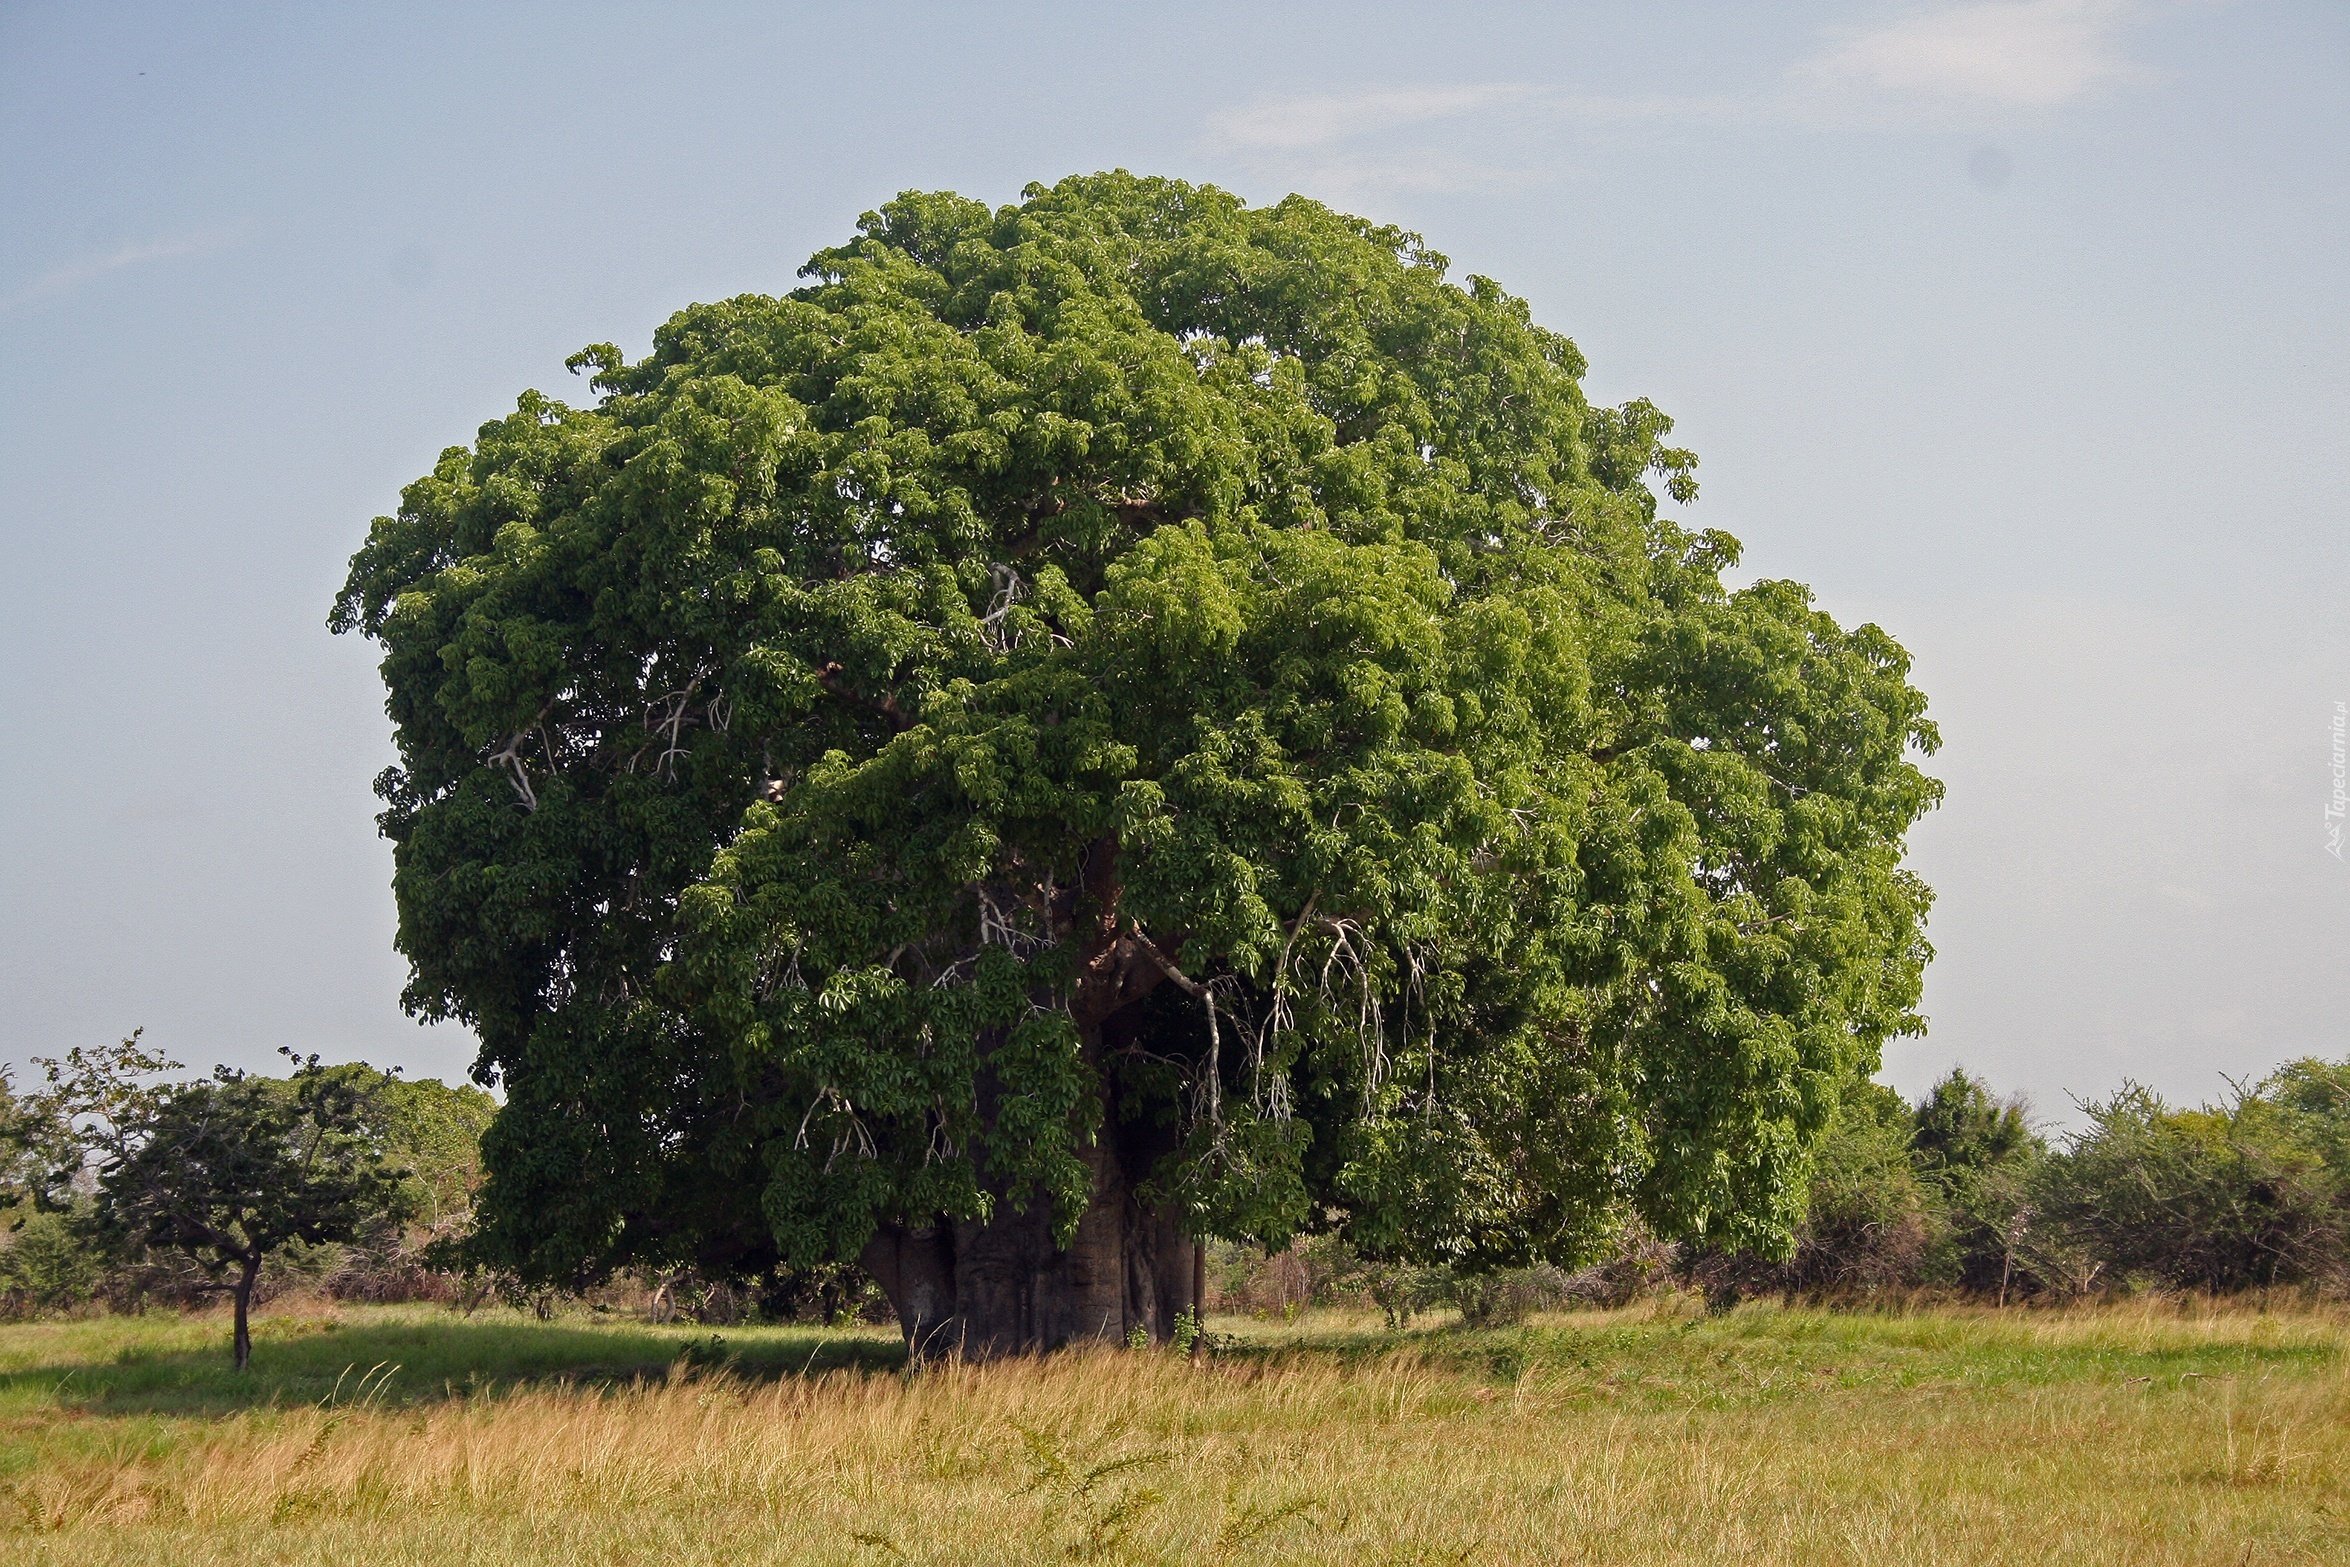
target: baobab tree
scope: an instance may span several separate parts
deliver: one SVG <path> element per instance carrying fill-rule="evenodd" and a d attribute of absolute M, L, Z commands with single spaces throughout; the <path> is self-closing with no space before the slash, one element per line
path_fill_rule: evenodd
<path fill-rule="evenodd" d="M 737 1272 L 861 1259 L 886 1288 L 913 1347 L 995 1352 L 1170 1329 L 1193 1300 L 1197 1240 L 1336 1228 L 1370 1255 L 1487 1264 L 1582 1257 L 1630 1214 L 1673 1236 L 1771 1248 L 1800 1212 L 1809 1149 L 1886 1037 L 1915 1028 L 1928 890 L 1901 866 L 1904 833 L 1939 794 L 1911 759 L 1936 743 L 1902 649 L 1874 626 L 1844 630 L 1790 582 L 1724 587 L 1738 544 L 1659 515 L 1695 498 L 1694 463 L 1653 405 L 1589 406 L 1579 351 L 1488 279 L 1457 286 L 1419 238 L 1295 198 L 1258 210 L 1217 189 L 1118 173 L 1067 180 L 998 210 L 948 194 L 904 194 L 804 268 L 805 287 L 682 310 L 636 364 L 605 344 L 573 357 L 596 397 L 581 408 L 533 392 L 409 488 L 357 554 L 331 624 L 378 639 L 401 760 L 381 781 L 413 1011 L 469 1024 L 509 1098 L 486 1139 L 479 1254 L 548 1281 L 672 1261 Z"/>

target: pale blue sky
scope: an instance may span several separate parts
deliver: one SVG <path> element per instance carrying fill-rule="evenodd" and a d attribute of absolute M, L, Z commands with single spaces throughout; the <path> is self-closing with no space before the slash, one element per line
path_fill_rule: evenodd
<path fill-rule="evenodd" d="M 1841 617 L 1878 620 L 1911 648 L 1945 734 L 1949 803 L 1915 835 L 1915 862 L 1939 891 L 1927 1038 L 1890 1049 L 1886 1078 L 1914 1092 L 1955 1059 L 2054 1113 L 2131 1075 L 2190 1099 L 2298 1053 L 2350 1054 L 2343 1004 L 2350 869 L 2324 852 L 2328 716 L 2350 693 L 2350 8 L 2321 3 L 1845 3 L 1815 5 L 539 7 L 0 6 L 0 1059 L 23 1060 L 135 1027 L 191 1064 L 266 1065 L 280 1043 L 455 1076 L 471 1043 L 401 1018 L 387 869 L 367 784 L 389 757 L 370 649 L 322 630 L 346 558 L 401 485 L 530 385 L 577 397 L 562 357 L 605 338 L 635 353 L 683 302 L 790 287 L 799 262 L 900 188 L 947 188 L 1001 202 L 1029 181 L 1116 165 L 1216 182 L 1263 201 L 1293 189 L 1423 231 L 1462 271 L 1492 274 L 1586 350 L 1596 398 L 1656 397 L 1704 460 L 1692 521 L 1742 536 L 1752 573 L 1808 580 Z"/>

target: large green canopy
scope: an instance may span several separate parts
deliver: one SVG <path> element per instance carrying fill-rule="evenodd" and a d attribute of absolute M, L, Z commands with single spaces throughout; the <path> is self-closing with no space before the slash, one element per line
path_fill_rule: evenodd
<path fill-rule="evenodd" d="M 1907 758 L 1935 744 L 1902 649 L 1872 625 L 1845 632 L 1787 581 L 1726 590 L 1736 542 L 1662 519 L 1647 479 L 1689 502 L 1694 464 L 1653 406 L 1588 407 L 1577 349 L 1488 279 L 1457 286 L 1418 238 L 1295 198 L 1258 210 L 1219 190 L 1117 173 L 1068 180 L 999 210 L 943 193 L 902 195 L 808 265 L 805 288 L 682 310 L 634 366 L 607 345 L 577 355 L 601 400 L 575 409 L 534 392 L 412 486 L 356 557 L 333 623 L 379 639 L 402 762 L 382 779 L 413 1009 L 470 1023 L 509 1099 L 489 1138 L 483 1253 L 541 1278 L 662 1260 L 744 1271 L 865 1256 L 913 1322 L 978 1324 L 1002 1344 L 1070 1337 L 1040 1300 L 1122 1265 L 1124 1318 L 1163 1329 L 1182 1238 L 1338 1227 L 1373 1254 L 1491 1263 L 1577 1257 L 1632 1213 L 1668 1234 L 1770 1248 L 1799 1213 L 1808 1150 L 1841 1093 L 1916 1016 L 1928 890 L 1901 867 L 1903 834 L 1940 792 Z"/>

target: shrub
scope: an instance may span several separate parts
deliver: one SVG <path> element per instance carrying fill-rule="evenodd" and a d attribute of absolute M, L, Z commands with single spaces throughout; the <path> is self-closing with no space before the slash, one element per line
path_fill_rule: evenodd
<path fill-rule="evenodd" d="M 1789 1270 L 1788 1287 L 1820 1295 L 1866 1293 L 1912 1284 L 1920 1279 L 1940 1220 L 1911 1157 L 1910 1109 L 1894 1092 L 1866 1082 L 1848 1098 L 1816 1158 L 1807 1214 Z"/>
<path fill-rule="evenodd" d="M 1365 1263 L 1361 1271 L 1362 1291 L 1381 1311 L 1390 1330 L 1401 1330 L 1410 1327 L 1413 1317 L 1441 1305 L 1454 1297 L 1455 1279 L 1451 1269 L 1390 1262 Z"/>
<path fill-rule="evenodd" d="M 1995 1101 L 1983 1083 L 1955 1066 L 1949 1075 L 1936 1084 L 1908 1116 L 1911 1122 L 1910 1146 L 1917 1165 L 1924 1170 L 1992 1168 L 2027 1161 L 2046 1146 L 2031 1129 L 2021 1100 Z"/>
<path fill-rule="evenodd" d="M 2319 1155 L 2346 1196 L 2350 1196 L 2350 1059 L 2334 1064 L 2308 1057 L 2284 1065 L 2263 1084 L 2259 1093 L 2287 1119 L 2298 1139 Z"/>
<path fill-rule="evenodd" d="M 1569 1304 L 1573 1296 L 1573 1282 L 1569 1274 L 1551 1265 L 1535 1266 L 1455 1279 L 1451 1293 L 1466 1326 L 1483 1329 L 1516 1325 L 1538 1311 L 1555 1310 Z"/>
<path fill-rule="evenodd" d="M 1623 1225 L 1608 1255 L 1570 1275 L 1566 1282 L 1568 1301 L 1608 1308 L 1620 1307 L 1669 1281 L 1682 1259 L 1683 1247 L 1660 1238 L 1636 1217 Z"/>
<path fill-rule="evenodd" d="M 101 1261 L 78 1222 L 79 1213 L 34 1210 L 23 1216 L 0 1250 L 0 1314 L 12 1318 L 68 1311 L 91 1304 L 104 1277 Z"/>
<path fill-rule="evenodd" d="M 1912 1111 L 1896 1093 L 1873 1083 L 1861 1083 L 1848 1094 L 1815 1157 L 1805 1220 L 1798 1226 L 1792 1253 L 1782 1261 L 1751 1252 L 1697 1252 L 1686 1258 L 1684 1272 L 1718 1310 L 1744 1295 L 1771 1292 L 1825 1299 L 1864 1295 L 1921 1283 L 1941 1229 L 1941 1214 L 1911 1155 Z"/>
<path fill-rule="evenodd" d="M 2093 1259 L 2106 1279 L 2141 1280 L 2167 1287 L 2220 1291 L 2289 1284 L 2340 1284 L 2350 1272 L 2350 1228 L 2345 1225 L 2342 1172 L 2329 1166 L 2305 1112 L 2241 1090 L 2223 1107 L 2178 1111 L 2134 1083 L 2109 1100 L 2084 1106 L 2091 1124 L 2043 1165 L 2035 1196 L 2044 1225 Z"/>
<path fill-rule="evenodd" d="M 2048 1286 L 2043 1274 L 2064 1271 L 2030 1241 L 2036 1213 L 2031 1191 L 2031 1173 L 2048 1152 L 2045 1140 L 2032 1131 L 2021 1100 L 1997 1101 L 1981 1081 L 1955 1067 L 1914 1109 L 1910 1154 L 1939 1210 L 1940 1232 L 1922 1277 L 2005 1302 L 2013 1292 L 2034 1293 Z"/>
<path fill-rule="evenodd" d="M 1208 1264 L 1208 1305 L 1211 1310 L 1240 1312 L 1257 1316 L 1289 1315 L 1307 1307 L 1356 1303 L 1368 1298 L 1376 1265 L 1364 1261 L 1336 1234 L 1304 1236 L 1281 1250 L 1269 1252 L 1257 1247 L 1225 1242 L 1210 1242 Z"/>

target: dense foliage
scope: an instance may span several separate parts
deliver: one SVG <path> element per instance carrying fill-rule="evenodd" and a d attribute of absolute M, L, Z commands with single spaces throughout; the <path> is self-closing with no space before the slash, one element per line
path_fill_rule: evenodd
<path fill-rule="evenodd" d="M 2135 1085 L 2088 1109 L 2092 1121 L 2027 1191 L 2040 1249 L 2084 1282 L 2103 1272 L 2171 1288 L 2221 1291 L 2284 1284 L 2350 1282 L 2350 1162 L 2343 1161 L 2350 1121 L 2350 1067 L 2305 1060 L 2254 1092 L 2240 1092 L 2219 1105 L 2177 1110 Z"/>
<path fill-rule="evenodd" d="M 1272 1240 L 1331 1223 L 1371 1253 L 1481 1263 L 1579 1257 L 1624 1216 L 1715 1243 L 1776 1246 L 1801 1215 L 1812 1147 L 1887 1036 L 1914 1027 L 1928 891 L 1900 866 L 1903 833 L 1939 793 L 1906 757 L 1935 743 L 1901 649 L 1873 626 L 1843 630 L 1791 582 L 1724 588 L 1737 544 L 1663 519 L 1647 478 L 1687 501 L 1693 464 L 1653 406 L 1589 407 L 1578 350 L 1488 279 L 1455 286 L 1419 239 L 1294 198 L 1258 211 L 1217 190 L 1118 174 L 1068 180 L 997 211 L 950 195 L 904 195 L 808 264 L 806 288 L 682 310 L 635 365 L 607 345 L 577 355 L 602 400 L 577 408 L 533 392 L 409 488 L 356 556 L 332 624 L 379 639 L 401 761 L 382 780 L 413 1011 L 472 1025 L 509 1102 L 489 1135 L 481 1256 L 551 1280 L 680 1260 L 743 1270 L 850 1259 L 877 1229 L 1049 1210 L 1065 1239 L 1099 1186 L 1087 1153 L 1126 1128 L 1158 1129 L 1139 1196 L 1177 1204 L 1185 1230 Z"/>
<path fill-rule="evenodd" d="M 404 1173 L 386 1165 L 380 1114 L 365 1076 L 299 1059 L 288 1079 L 259 1077 L 221 1067 L 204 1081 L 155 1081 L 177 1064 L 141 1047 L 136 1036 L 106 1050 L 75 1049 L 64 1061 L 45 1062 L 47 1086 L 27 1103 L 19 1133 L 35 1156 L 34 1205 L 54 1210 L 70 1203 L 99 1256 L 161 1254 L 186 1259 L 208 1290 L 230 1294 L 234 1304 L 234 1359 L 241 1370 L 250 1356 L 249 1313 L 265 1259 L 291 1244 L 321 1245 L 355 1240 L 371 1221 L 396 1216 Z"/>

